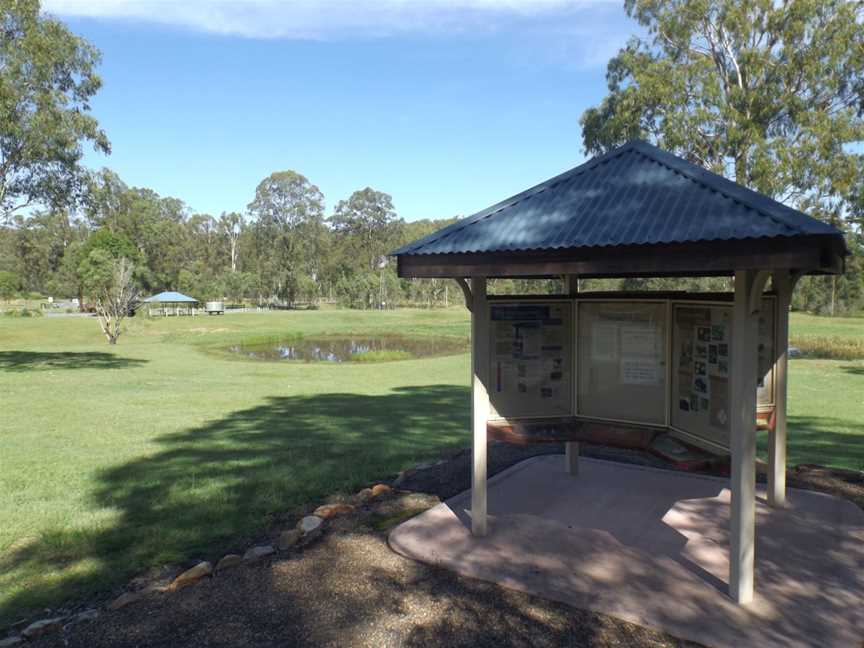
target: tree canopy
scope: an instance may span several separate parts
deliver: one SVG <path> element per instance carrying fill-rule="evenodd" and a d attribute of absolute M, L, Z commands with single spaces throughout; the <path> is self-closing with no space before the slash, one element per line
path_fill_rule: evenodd
<path fill-rule="evenodd" d="M 584 145 L 589 153 L 601 153 L 636 137 L 644 138 L 767 195 L 808 206 L 849 199 L 864 168 L 864 157 L 848 145 L 864 141 L 864 5 L 843 0 L 798 0 L 778 3 L 771 0 L 626 0 L 626 12 L 648 30 L 648 39 L 633 38 L 607 65 L 609 93 L 599 106 L 587 110 L 582 117 Z"/>
<path fill-rule="evenodd" d="M 607 66 L 608 96 L 581 116 L 585 150 L 596 155 L 634 138 L 644 139 L 845 230 L 853 253 L 845 288 L 861 294 L 862 178 L 864 167 L 864 3 L 841 0 L 625 0 L 626 12 L 648 32 L 646 38 L 632 38 Z M 859 277 L 849 285 L 848 276 Z"/>
<path fill-rule="evenodd" d="M 1 0 L 0 5 L 0 122 L 0 219 L 8 221 L 13 215 L 33 206 L 67 207 L 80 199 L 86 184 L 87 174 L 80 164 L 84 144 L 90 142 L 98 151 L 110 152 L 109 140 L 90 113 L 90 101 L 102 84 L 95 70 L 99 60 L 99 52 L 85 40 L 73 34 L 61 22 L 40 13 L 38 0 Z"/>

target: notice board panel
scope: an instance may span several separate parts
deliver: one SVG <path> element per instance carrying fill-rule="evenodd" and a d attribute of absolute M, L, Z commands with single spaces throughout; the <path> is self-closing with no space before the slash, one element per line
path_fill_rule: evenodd
<path fill-rule="evenodd" d="M 490 370 L 488 387 L 491 417 L 565 416 L 572 414 L 572 400 L 573 386 L 572 377 L 573 355 L 572 303 L 568 301 L 550 302 L 495 303 L 490 306 Z"/>
<path fill-rule="evenodd" d="M 729 407 L 729 380 L 731 368 L 732 310 L 729 305 L 690 305 L 676 304 L 673 308 L 673 360 L 672 411 L 671 420 L 672 426 L 712 442 L 725 446 L 729 445 L 730 412 Z"/>
<path fill-rule="evenodd" d="M 667 374 L 666 369 L 667 302 L 605 302 L 579 301 L 578 308 L 577 414 L 585 416 L 661 425 L 666 423 Z"/>
<path fill-rule="evenodd" d="M 729 408 L 732 328 L 732 307 L 728 305 L 702 305 L 674 304 L 673 309 L 672 426 L 709 441 L 728 447 L 730 438 L 730 412 Z M 764 297 L 759 319 L 757 404 L 762 407 L 773 405 L 773 375 L 776 299 Z"/>

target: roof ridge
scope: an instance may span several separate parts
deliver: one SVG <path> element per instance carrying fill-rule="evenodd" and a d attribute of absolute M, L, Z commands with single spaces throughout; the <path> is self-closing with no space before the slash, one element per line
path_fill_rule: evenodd
<path fill-rule="evenodd" d="M 459 232 L 470 226 L 486 219 L 529 198 L 536 196 L 568 179 L 581 175 L 624 154 L 631 150 L 635 150 L 635 145 L 640 140 L 632 140 L 602 155 L 586 161 L 549 179 L 482 210 L 437 232 L 433 232 L 429 236 L 440 235 L 425 241 L 425 237 L 415 242 L 411 246 L 415 251 Z M 401 247 L 393 253 L 400 253 Z"/>

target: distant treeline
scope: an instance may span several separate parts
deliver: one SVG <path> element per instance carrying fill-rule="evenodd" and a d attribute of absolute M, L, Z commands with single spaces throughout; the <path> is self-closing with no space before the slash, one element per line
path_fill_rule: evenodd
<path fill-rule="evenodd" d="M 395 263 L 385 255 L 393 249 L 453 222 L 456 218 L 407 221 L 397 215 L 390 195 L 370 188 L 361 189 L 336 203 L 331 213 L 325 213 L 324 196 L 306 177 L 294 171 L 274 172 L 260 183 L 245 213 L 193 214 L 180 199 L 160 196 L 150 189 L 129 187 L 114 173 L 105 169 L 92 177 L 82 207 L 77 211 L 39 211 L 0 226 L 0 298 L 49 296 L 87 301 L 82 265 L 95 251 L 129 259 L 135 266 L 135 277 L 145 294 L 169 289 L 187 293 L 201 300 L 214 299 L 291 307 L 329 301 L 353 308 L 388 308 L 400 305 L 436 306 L 461 302 L 462 294 L 449 280 L 409 280 L 396 277 Z M 804 278 L 795 293 L 794 308 L 822 313 L 860 310 L 864 304 L 861 242 L 853 239 L 847 274 L 839 278 Z M 581 289 L 687 289 L 729 290 L 729 280 L 723 279 L 584 280 Z M 558 292 L 560 281 L 496 280 L 491 291 L 501 293 Z"/>

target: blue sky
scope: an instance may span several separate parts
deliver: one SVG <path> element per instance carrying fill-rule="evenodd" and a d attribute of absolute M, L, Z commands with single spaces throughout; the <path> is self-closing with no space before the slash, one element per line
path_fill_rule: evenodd
<path fill-rule="evenodd" d="M 243 211 L 260 179 L 276 170 L 293 169 L 305 174 L 325 194 L 328 214 L 338 200 L 367 185 L 392 194 L 398 213 L 407 220 L 469 214 L 583 161 L 578 119 L 584 109 L 598 102 L 605 94 L 605 62 L 636 29 L 619 2 L 569 2 L 565 0 L 379 0 L 365 3 L 255 0 L 228 2 L 141 0 L 45 0 L 45 7 L 101 49 L 103 86 L 92 107 L 113 144 L 111 157 L 88 153 L 86 164 L 114 168 L 126 182 L 181 199 L 198 212 Z"/>

